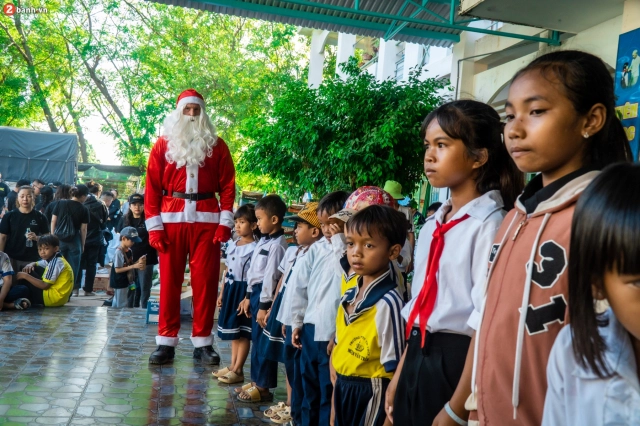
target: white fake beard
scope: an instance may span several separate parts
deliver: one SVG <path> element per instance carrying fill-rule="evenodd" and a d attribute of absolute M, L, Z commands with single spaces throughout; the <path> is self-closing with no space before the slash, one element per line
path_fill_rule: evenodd
<path fill-rule="evenodd" d="M 216 130 L 209 118 L 203 110 L 199 116 L 193 117 L 182 114 L 182 108 L 178 108 L 167 117 L 164 123 L 164 136 L 168 141 L 165 157 L 169 163 L 175 163 L 177 168 L 194 165 L 203 166 L 206 157 L 211 157 L 213 148 L 217 141 L 217 135 Z"/>

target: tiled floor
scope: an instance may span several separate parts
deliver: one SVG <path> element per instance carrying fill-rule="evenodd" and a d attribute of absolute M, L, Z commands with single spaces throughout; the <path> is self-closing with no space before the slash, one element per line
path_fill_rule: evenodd
<path fill-rule="evenodd" d="M 250 425 L 272 423 L 262 415 L 263 405 L 238 402 L 232 395 L 232 387 L 220 384 L 210 376 L 214 367 L 202 365 L 192 358 L 193 347 L 189 339 L 191 322 L 184 319 L 180 335 L 181 339 L 174 362 L 166 366 L 149 366 L 147 357 L 154 350 L 157 325 L 145 325 L 145 312 L 140 309 L 114 309 L 99 307 L 65 307 L 45 309 L 34 309 L 24 312 L 0 311 L 0 425 L 23 424 L 76 425 L 113 424 L 138 425 L 168 424 Z M 224 365 L 230 358 L 230 347 L 222 341 L 217 344 Z M 284 375 L 280 372 L 279 387 L 275 392 L 277 400 L 285 400 Z M 249 366 L 248 362 L 244 369 L 248 378 Z"/>

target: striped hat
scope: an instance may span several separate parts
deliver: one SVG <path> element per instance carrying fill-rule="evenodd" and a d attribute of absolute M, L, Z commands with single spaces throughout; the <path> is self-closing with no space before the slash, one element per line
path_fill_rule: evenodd
<path fill-rule="evenodd" d="M 318 202 L 307 202 L 303 208 L 297 215 L 288 217 L 288 219 L 295 221 L 303 221 L 308 223 L 314 227 L 319 228 L 320 230 L 321 226 L 316 213 L 318 206 Z"/>

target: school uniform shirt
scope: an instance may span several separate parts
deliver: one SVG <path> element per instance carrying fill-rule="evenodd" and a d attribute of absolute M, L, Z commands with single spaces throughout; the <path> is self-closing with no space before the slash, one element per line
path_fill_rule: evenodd
<path fill-rule="evenodd" d="M 400 272 L 406 272 L 406 269 L 409 265 L 411 261 L 412 257 L 411 249 L 411 245 L 407 237 L 400 252 L 400 256 L 402 257 L 402 262 L 395 261 Z"/>
<path fill-rule="evenodd" d="M 278 281 L 282 273 L 278 269 L 286 251 L 288 245 L 284 236 L 284 229 L 270 235 L 264 236 L 260 239 L 255 248 L 252 256 L 249 271 L 247 275 L 248 284 L 247 293 L 252 293 L 252 285 L 262 283 L 262 289 L 260 297 L 260 309 L 265 310 L 270 308 L 274 298 L 274 293 L 276 289 Z"/>
<path fill-rule="evenodd" d="M 307 251 L 305 247 L 292 246 L 288 248 L 282 261 L 279 269 L 283 274 L 283 283 L 280 292 L 284 291 L 283 299 L 276 317 L 277 320 L 284 325 L 291 326 L 292 319 L 291 310 L 291 303 L 293 299 L 294 288 L 294 280 L 290 277 L 293 273 L 293 269 L 298 261 L 305 256 Z"/>
<path fill-rule="evenodd" d="M 237 245 L 237 241 L 229 241 L 227 248 L 227 256 L 225 260 L 229 276 L 228 281 L 230 280 L 234 282 L 246 282 L 251 262 L 251 258 L 258 243 L 254 242 L 240 246 Z"/>
<path fill-rule="evenodd" d="M 5 252 L 0 252 L 0 287 L 3 283 L 3 279 L 7 276 L 11 276 L 15 274 L 9 257 Z"/>
<path fill-rule="evenodd" d="M 301 328 L 304 323 L 315 325 L 314 341 L 327 342 L 334 336 L 336 328 L 335 319 L 341 295 L 341 276 L 342 272 L 330 241 L 324 237 L 310 247 L 305 257 L 296 263 L 293 276 L 295 283 L 293 299 L 291 306 L 293 329 Z"/>
<path fill-rule="evenodd" d="M 74 276 L 72 268 L 64 258 L 59 251 L 51 260 L 47 261 L 43 259 L 35 263 L 45 269 L 41 280 L 50 285 L 49 289 L 43 290 L 43 298 L 45 306 L 50 307 L 62 306 L 68 301 L 73 289 L 74 281 Z"/>
<path fill-rule="evenodd" d="M 348 289 L 349 289 L 357 285 L 357 280 L 359 276 L 356 273 L 348 274 L 348 272 L 344 272 L 342 273 L 341 284 L 341 294 L 344 295 Z"/>
<path fill-rule="evenodd" d="M 516 425 L 527 426 L 540 425 L 547 386 L 545 371 L 553 343 L 562 327 L 568 323 L 568 274 L 567 270 L 572 219 L 576 203 L 580 195 L 598 173 L 583 168 L 542 188 L 542 175 L 536 176 L 527 186 L 516 202 L 515 208 L 508 213 L 497 235 L 490 255 L 487 291 L 481 323 L 476 333 L 475 364 L 471 389 L 477 389 L 477 413 L 471 412 L 471 419 L 478 417 L 481 425 Z"/>
<path fill-rule="evenodd" d="M 49 223 L 44 215 L 35 209 L 28 213 L 23 213 L 17 208 L 8 213 L 7 212 L 0 222 L 0 233 L 7 235 L 4 251 L 11 259 L 28 262 L 36 261 L 41 258 L 38 253 L 37 241 L 32 241 L 31 247 L 27 247 L 26 231 L 27 229 L 39 236 L 50 233 L 50 228 Z"/>
<path fill-rule="evenodd" d="M 619 322 L 610 308 L 603 316 L 609 323 L 599 328 L 599 332 L 606 344 L 605 361 L 611 375 L 607 378 L 600 378 L 589 368 L 583 367 L 576 358 L 572 344 L 571 326 L 560 331 L 552 349 L 547 370 L 548 387 L 545 401 L 542 426 L 587 426 L 640 425 L 640 387 L 634 351 L 629 334 Z"/>
<path fill-rule="evenodd" d="M 367 287 L 361 300 L 355 304 L 353 312 L 348 315 L 347 306 L 354 304 L 362 286 L 362 277 L 358 278 L 358 284 L 348 290 L 341 299 L 335 321 L 337 325 L 335 338 L 336 344 L 332 353 L 332 364 L 339 375 L 369 378 L 392 378 L 404 350 L 404 322 L 400 314 L 403 304 L 402 299 L 396 288 L 396 283 L 392 280 L 388 271 L 374 281 Z"/>
<path fill-rule="evenodd" d="M 441 332 L 461 334 L 471 336 L 477 327 L 482 307 L 487 270 L 487 261 L 496 234 L 506 213 L 503 209 L 504 204 L 499 191 L 495 190 L 486 193 L 464 205 L 450 220 L 457 220 L 468 214 L 469 218 L 452 227 L 445 235 L 445 244 L 440 260 L 437 275 L 437 297 L 433 311 L 427 322 L 427 331 L 431 333 Z M 445 216 L 452 208 L 452 200 L 446 200 L 436 213 L 427 219 L 417 242 L 414 277 L 411 289 L 411 299 L 402 312 L 403 318 L 407 321 L 424 284 L 427 270 L 430 249 L 437 222 L 442 224 Z M 419 317 L 416 317 L 414 326 L 419 327 Z"/>

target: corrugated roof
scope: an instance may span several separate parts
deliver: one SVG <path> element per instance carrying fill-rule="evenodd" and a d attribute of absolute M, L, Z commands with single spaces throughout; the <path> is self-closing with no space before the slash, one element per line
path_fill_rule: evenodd
<path fill-rule="evenodd" d="M 283 23 L 303 27 L 374 37 L 383 37 L 394 21 L 387 16 L 379 15 L 399 15 L 416 20 L 405 25 L 392 39 L 400 41 L 443 47 L 450 47 L 461 30 L 429 25 L 429 22 L 445 22 L 427 11 L 445 18 L 448 24 L 450 9 L 449 1 L 442 0 L 428 0 L 424 6 L 420 6 L 423 0 L 398 1 L 388 0 L 315 0 L 311 1 L 299 0 L 205 0 L 201 1 L 179 0 L 151 0 L 165 4 L 204 10 L 217 13 Z M 464 19 L 455 14 L 455 24 Z M 331 10 L 322 6 L 334 7 L 341 10 Z M 358 11 L 353 7 L 358 3 Z M 397 21 L 396 25 L 403 22 Z"/>

